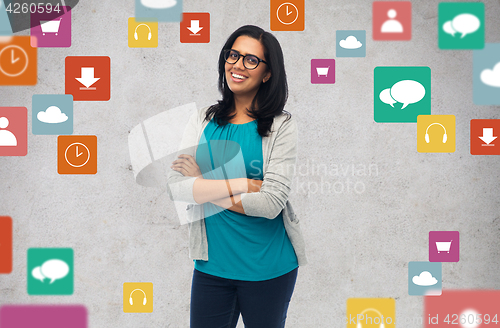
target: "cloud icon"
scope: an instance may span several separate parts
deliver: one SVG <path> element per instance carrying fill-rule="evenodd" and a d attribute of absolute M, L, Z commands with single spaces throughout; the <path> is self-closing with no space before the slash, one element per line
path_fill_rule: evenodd
<path fill-rule="evenodd" d="M 176 5 L 178 1 L 174 0 L 141 0 L 141 3 L 143 6 L 155 9 L 163 9 L 172 7 Z"/>
<path fill-rule="evenodd" d="M 492 70 L 488 69 L 483 70 L 481 73 L 480 77 L 482 82 L 487 85 L 495 87 L 500 87 L 500 62 L 498 62 L 494 67 Z"/>
<path fill-rule="evenodd" d="M 359 42 L 355 36 L 348 36 L 345 40 L 341 40 L 339 43 L 340 47 L 344 48 L 345 49 L 357 49 L 361 47 L 362 47 L 362 43 L 360 41 Z"/>
<path fill-rule="evenodd" d="M 433 277 L 431 273 L 427 271 L 422 271 L 419 276 L 415 276 L 412 278 L 412 282 L 417 285 L 422 286 L 430 286 L 434 285 L 438 282 L 436 278 Z"/>
<path fill-rule="evenodd" d="M 45 123 L 60 123 L 64 122 L 68 119 L 67 115 L 61 112 L 60 108 L 59 108 L 55 106 L 51 106 L 47 108 L 45 112 L 44 111 L 40 111 L 37 115 L 37 119 Z"/>

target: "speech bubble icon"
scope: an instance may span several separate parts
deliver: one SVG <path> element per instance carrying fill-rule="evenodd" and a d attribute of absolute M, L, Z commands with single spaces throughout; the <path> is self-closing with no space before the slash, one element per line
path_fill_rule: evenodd
<path fill-rule="evenodd" d="M 390 89 L 385 89 L 380 93 L 379 97 L 381 101 L 389 105 L 394 108 L 394 103 L 398 102 L 394 100 L 391 96 Z"/>
<path fill-rule="evenodd" d="M 41 269 L 41 267 L 39 266 L 37 267 L 35 267 L 32 271 L 32 275 L 35 279 L 39 280 L 43 283 L 45 278 L 47 278 L 42 274 Z"/>
<path fill-rule="evenodd" d="M 469 14 L 461 14 L 457 16 L 452 20 L 452 28 L 456 31 L 462 33 L 461 39 L 462 37 L 463 39 L 465 35 L 472 33 L 478 30 L 481 24 L 480 20 L 475 15 Z"/>
<path fill-rule="evenodd" d="M 454 30 L 452 25 L 452 21 L 447 21 L 443 26 L 443 30 L 448 34 L 455 36 L 455 32 L 456 33 L 458 32 Z"/>
<path fill-rule="evenodd" d="M 402 80 L 393 85 L 390 91 L 391 97 L 397 101 L 403 104 L 402 109 L 409 105 L 417 102 L 421 100 L 425 95 L 425 89 L 423 85 L 416 81 L 410 80 Z"/>
<path fill-rule="evenodd" d="M 69 267 L 66 262 L 57 259 L 53 259 L 45 262 L 43 264 L 41 268 L 41 273 L 46 277 L 51 279 L 50 285 L 51 284 L 57 279 L 60 279 L 65 277 L 68 273 L 69 271 Z"/>

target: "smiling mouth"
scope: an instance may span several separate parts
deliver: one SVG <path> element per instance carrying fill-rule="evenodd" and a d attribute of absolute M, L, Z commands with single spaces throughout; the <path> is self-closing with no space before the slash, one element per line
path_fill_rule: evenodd
<path fill-rule="evenodd" d="M 245 77 L 245 76 L 234 73 L 231 73 L 231 75 L 234 79 L 243 80 L 247 79 L 247 77 Z"/>

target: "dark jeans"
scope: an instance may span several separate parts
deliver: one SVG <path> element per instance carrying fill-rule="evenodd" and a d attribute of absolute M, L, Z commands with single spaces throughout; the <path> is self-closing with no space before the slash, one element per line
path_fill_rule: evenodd
<path fill-rule="evenodd" d="M 191 293 L 190 328 L 232 328 L 236 327 L 240 311 L 246 328 L 285 328 L 286 313 L 295 285 L 298 269 L 297 268 L 288 273 L 272 279 L 261 281 L 248 281 L 227 279 L 203 273 L 195 269 L 193 275 Z"/>

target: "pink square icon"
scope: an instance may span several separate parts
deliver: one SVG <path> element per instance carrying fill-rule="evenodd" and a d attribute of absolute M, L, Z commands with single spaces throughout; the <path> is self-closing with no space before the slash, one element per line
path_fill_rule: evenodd
<path fill-rule="evenodd" d="M 429 262 L 459 262 L 459 231 L 429 231 Z"/>
<path fill-rule="evenodd" d="M 25 156 L 27 153 L 27 107 L 0 107 L 0 156 Z"/>
<path fill-rule="evenodd" d="M 67 6 L 42 6 L 36 11 L 31 13 L 30 17 L 31 21 L 31 47 L 71 47 L 71 7 Z"/>
<path fill-rule="evenodd" d="M 375 1 L 372 8 L 373 16 L 373 40 L 411 40 L 412 30 L 412 9 L 410 1 Z"/>
<path fill-rule="evenodd" d="M 0 327 L 5 328 L 27 328 L 36 327 L 65 328 L 69 327 L 74 328 L 88 328 L 87 319 L 88 315 L 85 307 L 81 305 L 4 305 L 0 307 Z"/>
<path fill-rule="evenodd" d="M 311 59 L 311 83 L 316 84 L 335 84 L 335 59 Z"/>

